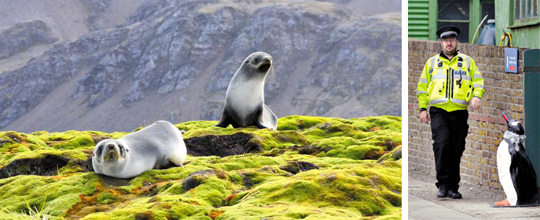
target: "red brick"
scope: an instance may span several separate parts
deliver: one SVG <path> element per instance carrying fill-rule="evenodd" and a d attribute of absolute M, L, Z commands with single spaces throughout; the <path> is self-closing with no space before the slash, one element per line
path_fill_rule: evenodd
<path fill-rule="evenodd" d="M 484 46 L 464 44 L 460 44 L 460 50 L 474 59 L 480 71 L 483 75 L 485 93 L 482 99 L 482 108 L 478 111 L 474 111 L 470 107 L 468 122 L 470 126 L 466 149 L 462 157 L 461 169 L 462 185 L 480 186 L 500 190 L 502 189 L 498 179 L 496 163 L 496 150 L 506 128 L 506 123 L 501 115 L 503 112 L 508 113 L 511 117 L 519 120 L 523 120 L 523 77 L 522 68 L 518 74 L 504 73 L 504 48 L 495 46 Z M 431 131 L 429 126 L 420 122 L 417 111 L 418 107 L 416 96 L 416 86 L 422 70 L 428 58 L 441 52 L 437 41 L 422 41 L 409 39 L 408 45 L 409 49 L 408 105 L 409 159 L 409 169 L 416 173 L 423 175 L 435 176 L 431 136 Z M 519 62 L 522 67 L 522 60 L 523 49 L 519 49 Z"/>

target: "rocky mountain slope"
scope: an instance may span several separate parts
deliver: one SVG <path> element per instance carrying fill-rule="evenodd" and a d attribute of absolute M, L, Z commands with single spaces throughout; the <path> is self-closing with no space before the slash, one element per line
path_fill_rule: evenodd
<path fill-rule="evenodd" d="M 91 156 L 95 143 L 106 138 L 118 138 L 127 134 L 122 132 L 108 133 L 95 131 L 35 132 L 30 134 L 14 132 L 0 132 L 0 219 L 48 219 L 52 220 L 69 219 L 114 219 L 118 220 L 139 219 L 167 220 L 171 219 L 214 220 L 240 219 L 247 220 L 274 219 L 401 219 L 401 117 L 389 116 L 369 117 L 349 119 L 297 116 L 280 117 L 278 130 L 247 128 L 238 129 L 214 127 L 215 121 L 195 121 L 178 124 L 178 128 L 186 131 L 184 137 L 189 155 L 183 167 L 147 171 L 132 179 L 116 179 L 92 173 Z"/>
<path fill-rule="evenodd" d="M 124 0 L 120 1 L 106 0 L 65 0 L 61 1 L 53 0 L 27 0 L 23 1 L 15 0 L 2 0 L 0 3 L 0 13 L 3 17 L 0 20 L 0 31 L 8 31 L 13 28 L 27 23 L 40 22 L 47 28 L 47 35 L 57 40 L 28 45 L 26 49 L 21 51 L 8 57 L 0 58 L 0 73 L 16 69 L 21 67 L 31 59 L 40 56 L 46 51 L 50 49 L 55 43 L 64 43 L 74 41 L 93 30 L 111 28 L 124 24 L 127 17 L 136 9 L 141 0 Z M 19 35 L 9 36 L 2 36 L 1 39 L 11 41 L 16 46 L 26 41 L 23 39 L 29 34 L 23 32 Z"/>
<path fill-rule="evenodd" d="M 92 31 L 71 42 L 59 42 L 40 56 L 33 58 L 20 68 L 0 73 L 0 129 L 30 132 L 38 130 L 60 131 L 72 129 L 83 130 L 124 131 L 161 118 L 175 122 L 191 120 L 214 120 L 219 118 L 228 82 L 245 57 L 254 51 L 266 51 L 274 57 L 274 72 L 268 77 L 265 90 L 267 103 L 279 117 L 296 114 L 345 117 L 349 118 L 370 115 L 401 115 L 401 14 L 382 14 L 364 17 L 342 8 L 353 1 L 298 1 L 216 0 L 188 1 L 160 0 L 156 1 L 142 1 L 126 20 L 125 24 L 116 27 L 100 28 L 103 22 L 96 15 L 94 22 L 87 23 Z M 105 8 L 109 0 L 97 1 L 83 1 Z"/>

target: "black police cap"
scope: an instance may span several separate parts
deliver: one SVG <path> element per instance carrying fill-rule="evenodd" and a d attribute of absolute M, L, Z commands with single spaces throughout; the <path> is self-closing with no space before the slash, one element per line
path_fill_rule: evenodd
<path fill-rule="evenodd" d="M 456 37 L 457 38 L 461 31 L 457 26 L 450 25 L 446 25 L 439 28 L 436 33 L 437 33 L 438 38 L 441 39 L 452 37 Z"/>

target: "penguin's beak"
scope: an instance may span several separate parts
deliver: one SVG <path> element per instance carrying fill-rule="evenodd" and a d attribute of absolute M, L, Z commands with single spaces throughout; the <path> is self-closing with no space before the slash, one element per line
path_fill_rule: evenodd
<path fill-rule="evenodd" d="M 511 117 L 505 113 L 502 113 L 503 118 L 505 119 L 508 124 L 511 119 Z"/>

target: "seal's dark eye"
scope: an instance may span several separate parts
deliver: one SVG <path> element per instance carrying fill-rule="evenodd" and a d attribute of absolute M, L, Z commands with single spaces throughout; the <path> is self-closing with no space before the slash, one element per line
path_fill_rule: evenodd
<path fill-rule="evenodd" d="M 255 59 L 254 57 L 254 63 L 256 64 L 260 62 L 261 60 L 261 58 L 260 57 L 256 57 Z"/>
<path fill-rule="evenodd" d="M 101 144 L 99 147 L 98 145 L 97 154 L 99 157 L 101 155 L 103 150 L 103 146 Z"/>
<path fill-rule="evenodd" d="M 249 60 L 246 60 L 244 63 L 248 64 L 249 62 Z"/>

